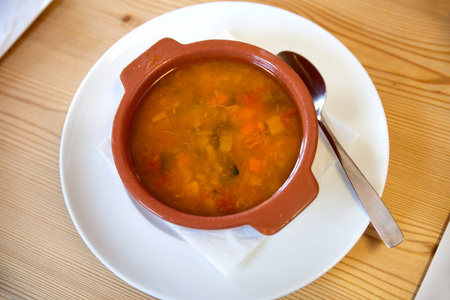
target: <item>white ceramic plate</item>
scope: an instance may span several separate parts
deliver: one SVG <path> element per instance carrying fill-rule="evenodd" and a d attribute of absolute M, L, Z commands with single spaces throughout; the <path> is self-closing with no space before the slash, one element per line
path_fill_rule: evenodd
<path fill-rule="evenodd" d="M 115 111 L 124 92 L 118 76 L 127 64 L 161 38 L 170 37 L 184 43 L 213 38 L 225 29 L 242 41 L 254 44 L 275 53 L 284 50 L 292 50 L 302 54 L 314 63 L 325 77 L 328 93 L 327 110 L 357 130 L 361 136 L 349 152 L 379 193 L 383 190 L 387 174 L 389 154 L 389 143 L 386 120 L 380 99 L 370 78 L 359 62 L 345 46 L 323 29 L 298 15 L 270 6 L 239 2 L 216 2 L 183 8 L 155 18 L 129 33 L 106 52 L 91 69 L 77 91 L 69 110 L 62 135 L 60 158 L 61 182 L 68 209 L 75 225 L 85 242 L 102 263 L 118 276 L 139 290 L 159 298 L 172 299 L 272 299 L 294 292 L 318 278 L 342 259 L 364 233 L 369 221 L 346 180 L 341 168 L 335 165 L 321 181 L 319 197 L 290 224 L 277 234 L 270 237 L 227 276 L 223 276 L 194 249 L 172 232 L 168 224 L 151 215 L 131 201 L 111 165 L 96 151 L 95 146 L 109 136 Z"/>

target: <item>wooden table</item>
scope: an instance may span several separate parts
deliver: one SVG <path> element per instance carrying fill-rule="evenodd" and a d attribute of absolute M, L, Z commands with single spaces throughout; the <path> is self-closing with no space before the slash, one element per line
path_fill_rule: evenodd
<path fill-rule="evenodd" d="M 108 48 L 132 29 L 157 16 L 185 6 L 207 1 L 185 0 L 121 1 L 55 0 L 0 61 L 0 299 L 66 299 L 70 298 L 113 299 L 151 298 L 117 278 L 96 258 L 84 243 L 74 226 L 64 202 L 59 177 L 59 150 L 62 127 L 73 96 L 86 73 Z M 450 205 L 450 1 L 396 0 L 392 1 L 324 0 L 265 0 L 260 2 L 289 10 L 307 18 L 326 29 L 346 45 L 365 67 L 374 82 L 379 93 L 386 113 L 390 136 L 390 165 L 383 199 L 404 232 L 405 242 L 393 249 L 386 248 L 371 225 L 347 256 L 326 274 L 311 284 L 282 299 L 331 298 L 335 299 L 366 298 L 410 299 L 416 294 L 449 219 Z"/>

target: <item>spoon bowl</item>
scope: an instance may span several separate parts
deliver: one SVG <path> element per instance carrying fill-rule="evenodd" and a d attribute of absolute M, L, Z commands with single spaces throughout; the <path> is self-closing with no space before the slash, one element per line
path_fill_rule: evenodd
<path fill-rule="evenodd" d="M 386 245 L 390 248 L 399 245 L 404 239 L 403 234 L 387 208 L 379 196 L 369 182 L 350 157 L 334 135 L 328 125 L 322 114 L 326 98 L 326 88 L 325 81 L 320 73 L 314 65 L 302 56 L 296 53 L 288 51 L 282 51 L 277 56 L 287 63 L 299 76 L 304 82 L 312 97 L 316 111 L 319 125 L 337 156 L 345 172 L 357 195 L 368 215 L 374 227 Z"/>
<path fill-rule="evenodd" d="M 312 97 L 318 118 L 321 118 L 323 106 L 325 105 L 326 95 L 326 87 L 324 79 L 314 65 L 302 56 L 293 52 L 287 51 L 282 51 L 277 56 L 287 63 L 299 76 L 304 82 Z"/>

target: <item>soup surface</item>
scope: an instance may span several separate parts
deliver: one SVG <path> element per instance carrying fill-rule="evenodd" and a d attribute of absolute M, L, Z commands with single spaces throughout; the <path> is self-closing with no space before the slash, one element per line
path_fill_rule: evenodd
<path fill-rule="evenodd" d="M 147 96 L 141 101 L 133 118 L 130 133 L 130 149 L 133 163 L 142 183 L 158 200 L 180 211 L 195 215 L 214 216 L 233 214 L 253 207 L 270 198 L 288 178 L 298 158 L 302 135 L 302 130 L 296 106 L 283 86 L 267 71 L 250 63 L 229 59 L 206 59 L 193 62 L 171 71 L 152 86 Z"/>

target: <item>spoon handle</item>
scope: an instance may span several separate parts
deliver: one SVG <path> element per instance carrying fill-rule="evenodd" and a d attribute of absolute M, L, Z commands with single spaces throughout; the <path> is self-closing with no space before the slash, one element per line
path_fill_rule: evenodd
<path fill-rule="evenodd" d="M 335 152 L 362 205 L 366 211 L 374 227 L 384 242 L 389 248 L 394 247 L 401 243 L 404 239 L 403 235 L 399 227 L 389 211 L 377 193 L 338 141 L 328 126 L 323 117 L 319 118 L 319 124 L 328 140 Z"/>

